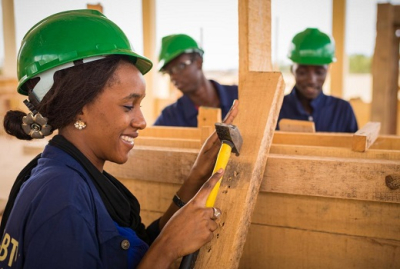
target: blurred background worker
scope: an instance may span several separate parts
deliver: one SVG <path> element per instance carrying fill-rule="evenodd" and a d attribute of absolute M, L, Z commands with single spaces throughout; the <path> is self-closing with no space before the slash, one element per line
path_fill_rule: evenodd
<path fill-rule="evenodd" d="M 206 79 L 202 69 L 203 63 L 203 51 L 194 39 L 187 35 L 183 34 L 176 34 L 163 37 L 159 57 L 159 71 L 170 76 L 171 81 L 177 89 L 181 91 L 183 95 L 174 103 L 164 108 L 153 125 L 192 127 L 197 127 L 197 118 L 199 106 L 203 106 L 217 108 L 221 108 L 222 119 L 226 116 L 234 100 L 238 98 L 238 87 L 235 85 L 230 86 L 222 85 L 215 81 Z"/>
<path fill-rule="evenodd" d="M 285 95 L 279 116 L 278 121 L 285 118 L 288 119 L 312 121 L 315 123 L 315 130 L 321 132 L 356 132 L 358 129 L 356 118 L 350 103 L 342 99 L 330 96 L 324 94 L 322 88 L 329 71 L 329 64 L 336 61 L 335 54 L 335 46 L 333 38 L 315 28 L 308 28 L 293 37 L 289 50 L 288 56 L 293 62 L 291 71 L 295 79 L 295 85 L 289 95 Z"/>

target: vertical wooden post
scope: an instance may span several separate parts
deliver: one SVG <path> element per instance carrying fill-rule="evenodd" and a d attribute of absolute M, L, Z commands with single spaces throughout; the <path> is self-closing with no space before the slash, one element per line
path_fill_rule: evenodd
<path fill-rule="evenodd" d="M 265 72 L 271 69 L 270 41 L 271 9 L 271 0 L 239 0 L 239 92 L 240 112 L 234 124 L 239 128 L 243 138 L 243 145 L 239 157 L 232 156 L 221 184 L 215 205 L 223 211 L 219 221 L 220 228 L 215 233 L 214 239 L 200 250 L 195 268 L 238 268 L 240 260 L 258 193 L 263 176 L 269 150 L 283 98 L 285 86 L 280 72 Z"/>
<path fill-rule="evenodd" d="M 345 23 L 346 13 L 346 0 L 332 0 L 332 35 L 335 40 L 336 52 L 336 57 L 337 61 L 331 65 L 331 69 L 330 74 L 331 78 L 330 83 L 331 95 L 338 97 L 343 97 L 344 80 L 345 72 L 347 65 L 347 58 L 345 52 L 345 29 L 346 21 Z"/>
<path fill-rule="evenodd" d="M 143 43 L 143 52 L 144 56 L 150 59 L 153 63 L 153 67 L 151 71 L 147 74 L 144 77 L 146 81 L 146 96 L 143 100 L 142 110 L 148 124 L 149 126 L 154 122 L 155 118 L 154 93 L 153 95 L 155 75 L 156 70 L 157 62 L 155 54 L 156 48 L 156 0 L 142 0 Z"/>
<path fill-rule="evenodd" d="M 395 19 L 395 8 L 390 4 L 378 4 L 377 15 L 377 30 L 375 48 L 372 65 L 373 85 L 373 96 L 371 110 L 371 121 L 377 122 L 381 122 L 381 134 L 396 134 L 397 118 L 397 103 L 398 83 L 399 42 L 395 35 L 395 28 L 394 23 Z"/>
<path fill-rule="evenodd" d="M 221 122 L 221 110 L 220 108 L 216 108 L 200 106 L 199 108 L 199 112 L 197 117 L 198 123 L 198 128 L 200 128 L 204 126 L 211 126 L 214 128 L 215 123 L 220 122 Z"/>
<path fill-rule="evenodd" d="M 15 26 L 14 5 L 14 0 L 2 0 L 2 5 L 3 27 L 3 31 L 4 39 L 3 37 L 4 47 L 4 61 L 3 68 L 2 72 L 5 77 L 9 77 L 16 78 L 17 76 L 16 71 L 17 73 L 17 64 L 16 57 L 17 59 L 16 44 Z"/>

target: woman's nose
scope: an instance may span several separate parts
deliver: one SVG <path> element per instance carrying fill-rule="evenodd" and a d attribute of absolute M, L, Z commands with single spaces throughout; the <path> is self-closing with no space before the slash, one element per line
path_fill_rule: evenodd
<path fill-rule="evenodd" d="M 145 129 L 147 125 L 147 123 L 145 119 L 141 110 L 139 108 L 138 113 L 136 113 L 134 118 L 132 120 L 131 125 L 136 128 L 141 129 Z"/>

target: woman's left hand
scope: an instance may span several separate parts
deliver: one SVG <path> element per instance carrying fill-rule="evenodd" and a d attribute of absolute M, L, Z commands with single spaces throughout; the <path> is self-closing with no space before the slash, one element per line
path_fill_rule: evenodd
<path fill-rule="evenodd" d="M 185 183 L 192 185 L 191 189 L 194 191 L 191 195 L 193 196 L 206 180 L 211 176 L 215 163 L 221 144 L 221 143 L 215 130 L 211 136 L 206 140 L 201 149 L 191 170 L 188 178 Z M 238 113 L 239 101 L 235 100 L 230 110 L 222 122 L 226 124 L 231 124 L 236 117 Z M 185 193 L 179 193 L 181 197 L 187 199 Z"/>

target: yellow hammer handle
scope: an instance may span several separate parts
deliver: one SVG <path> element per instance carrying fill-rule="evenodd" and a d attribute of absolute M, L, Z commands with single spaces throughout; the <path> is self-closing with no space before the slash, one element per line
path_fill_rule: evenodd
<path fill-rule="evenodd" d="M 219 170 L 221 168 L 225 169 L 229 160 L 231 154 L 232 148 L 228 143 L 222 142 L 222 144 L 218 154 L 216 162 L 214 167 L 213 174 Z M 207 199 L 206 203 L 206 207 L 213 207 L 217 196 L 220 185 L 222 178 L 223 177 L 221 177 L 212 190 Z"/>

